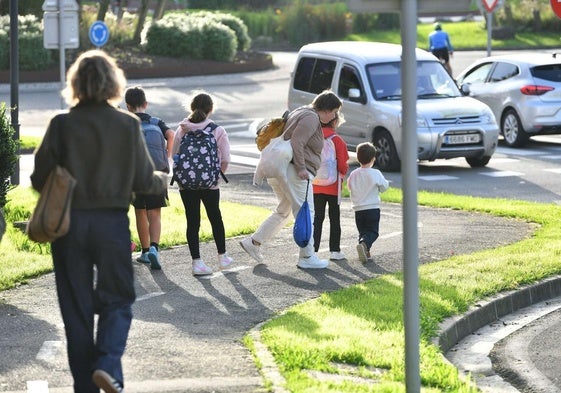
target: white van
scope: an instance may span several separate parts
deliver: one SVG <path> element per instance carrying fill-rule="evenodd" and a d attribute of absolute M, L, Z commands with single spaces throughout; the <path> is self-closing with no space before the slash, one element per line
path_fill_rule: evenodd
<path fill-rule="evenodd" d="M 288 97 L 289 110 L 311 103 L 317 94 L 326 89 L 330 89 L 342 99 L 345 123 L 337 129 L 352 151 L 360 142 L 371 141 L 381 150 L 376 165 L 382 170 L 399 172 L 402 152 L 401 60 L 402 50 L 400 45 L 384 43 L 343 41 L 307 44 L 300 49 L 291 78 Z M 488 106 L 474 99 L 463 96 L 441 63 L 432 54 L 417 48 L 417 113 L 418 159 L 432 161 L 436 159 L 465 157 L 471 167 L 482 167 L 487 165 L 497 146 L 499 131 L 495 118 Z"/>

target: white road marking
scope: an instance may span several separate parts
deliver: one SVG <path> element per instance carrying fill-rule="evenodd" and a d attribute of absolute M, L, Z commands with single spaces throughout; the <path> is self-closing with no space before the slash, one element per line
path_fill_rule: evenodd
<path fill-rule="evenodd" d="M 27 393 L 49 393 L 49 391 L 48 382 L 39 380 L 40 381 L 27 381 Z"/>
<path fill-rule="evenodd" d="M 525 174 L 523 173 L 512 171 L 495 171 L 493 172 L 479 172 L 479 174 L 490 177 L 509 177 L 522 176 Z"/>
<path fill-rule="evenodd" d="M 53 361 L 62 346 L 62 341 L 45 341 L 41 347 L 35 359 L 44 361 L 49 362 Z"/>
<path fill-rule="evenodd" d="M 161 292 L 151 292 L 136 298 L 136 302 L 137 302 L 145 300 L 159 296 L 165 295 L 165 292 Z"/>
<path fill-rule="evenodd" d="M 437 181 L 454 180 L 458 180 L 459 178 L 454 176 L 444 175 L 428 175 L 426 176 L 421 176 L 417 177 L 421 180 L 430 181 Z"/>

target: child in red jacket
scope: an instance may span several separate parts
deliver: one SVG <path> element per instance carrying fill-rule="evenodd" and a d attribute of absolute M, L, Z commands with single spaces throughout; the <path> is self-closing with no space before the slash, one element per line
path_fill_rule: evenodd
<path fill-rule="evenodd" d="M 329 247 L 331 260 L 339 260 L 346 259 L 340 248 L 341 231 L 340 220 L 340 203 L 343 180 L 349 168 L 348 161 L 349 157 L 346 144 L 342 138 L 336 134 L 335 128 L 344 121 L 341 114 L 326 124 L 322 124 L 322 128 L 324 137 L 324 146 L 322 152 L 322 161 L 321 166 L 313 182 L 314 204 L 315 208 L 314 223 L 314 250 L 318 252 L 321 240 L 323 221 L 324 223 L 326 205 L 329 205 L 328 212 L 330 226 Z"/>

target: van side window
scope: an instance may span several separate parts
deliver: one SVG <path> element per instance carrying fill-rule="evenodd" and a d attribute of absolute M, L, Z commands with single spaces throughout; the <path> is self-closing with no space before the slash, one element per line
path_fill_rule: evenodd
<path fill-rule="evenodd" d="M 354 67 L 348 65 L 344 65 L 341 70 L 339 78 L 339 82 L 338 89 L 337 93 L 340 98 L 348 100 L 349 98 L 349 89 L 358 89 L 360 92 L 360 97 L 364 97 L 364 93 L 358 72 Z M 353 98 L 352 101 L 361 101 L 360 98 Z"/>
<path fill-rule="evenodd" d="M 294 88 L 300 90 L 316 94 L 321 93 L 323 90 L 330 89 L 334 73 L 336 62 L 331 60 L 303 57 L 299 61 L 294 78 Z"/>

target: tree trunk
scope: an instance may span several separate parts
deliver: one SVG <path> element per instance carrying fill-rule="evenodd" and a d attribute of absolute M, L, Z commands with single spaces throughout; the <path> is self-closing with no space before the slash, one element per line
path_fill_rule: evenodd
<path fill-rule="evenodd" d="M 138 12 L 138 20 L 135 32 L 133 38 L 133 42 L 137 44 L 140 44 L 141 40 L 141 34 L 144 27 L 145 21 L 148 11 L 148 1 L 150 0 L 141 0 L 141 3 Z"/>
<path fill-rule="evenodd" d="M 536 32 L 541 30 L 541 16 L 540 11 L 538 8 L 534 8 L 532 12 L 533 14 L 533 30 L 536 31 Z"/>
<path fill-rule="evenodd" d="M 100 0 L 99 3 L 100 4 L 98 12 L 97 19 L 95 20 L 104 21 L 106 13 L 107 13 L 109 7 L 110 1 L 111 0 Z"/>
<path fill-rule="evenodd" d="M 162 18 L 165 11 L 167 0 L 158 0 L 155 11 L 154 12 L 153 21 L 159 20 Z"/>

